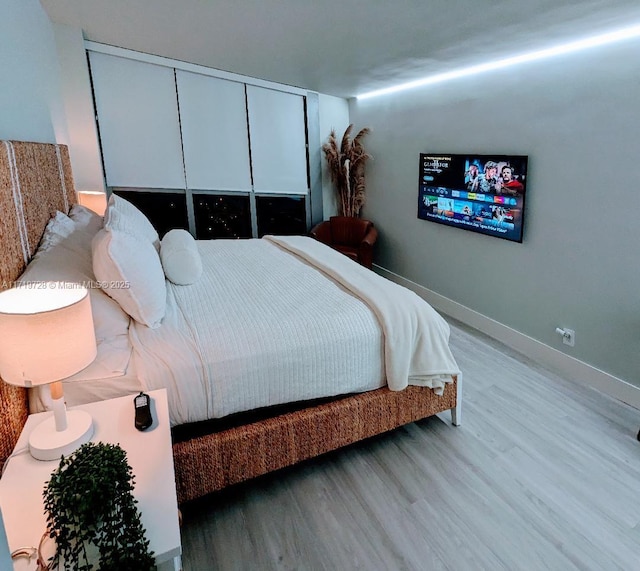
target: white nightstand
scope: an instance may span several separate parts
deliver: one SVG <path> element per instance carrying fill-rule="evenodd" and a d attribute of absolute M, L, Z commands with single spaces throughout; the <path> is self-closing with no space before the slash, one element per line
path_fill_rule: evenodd
<path fill-rule="evenodd" d="M 145 432 L 135 430 L 133 396 L 124 397 L 76 407 L 90 412 L 94 423 L 94 435 L 91 441 L 119 444 L 127 453 L 127 458 L 135 476 L 135 496 L 158 568 L 163 571 L 180 569 L 181 545 L 178 518 L 178 511 L 166 390 L 150 391 L 154 424 Z M 32 458 L 28 450 L 28 436 L 33 427 L 53 413 L 46 412 L 29 416 L 15 449 L 18 453 L 9 460 L 4 474 L 0 480 L 0 504 L 4 518 L 9 547 L 12 551 L 22 547 L 37 546 L 46 526 L 42 497 L 44 486 L 59 461 L 44 462 Z M 36 563 L 20 558 L 14 562 L 14 571 L 31 571 Z"/>

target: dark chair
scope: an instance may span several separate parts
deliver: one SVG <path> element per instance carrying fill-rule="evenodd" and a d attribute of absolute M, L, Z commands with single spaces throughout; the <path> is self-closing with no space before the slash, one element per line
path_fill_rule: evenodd
<path fill-rule="evenodd" d="M 335 216 L 318 224 L 311 230 L 311 236 L 337 250 L 370 269 L 372 268 L 373 246 L 377 238 L 377 231 L 371 221 L 351 217 Z"/>

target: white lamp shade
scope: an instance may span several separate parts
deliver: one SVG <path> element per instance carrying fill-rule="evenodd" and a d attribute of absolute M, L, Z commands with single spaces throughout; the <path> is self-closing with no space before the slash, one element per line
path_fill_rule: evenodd
<path fill-rule="evenodd" d="M 41 282 L 22 285 L 0 293 L 0 376 L 6 383 L 27 387 L 50 383 L 69 377 L 89 365 L 96 358 L 96 344 L 88 290 L 78 284 L 59 282 Z"/>

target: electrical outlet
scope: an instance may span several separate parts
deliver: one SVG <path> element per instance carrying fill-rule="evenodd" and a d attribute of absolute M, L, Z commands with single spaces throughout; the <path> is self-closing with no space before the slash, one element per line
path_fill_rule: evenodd
<path fill-rule="evenodd" d="M 569 346 L 575 346 L 575 330 L 565 329 L 564 328 L 563 343 Z"/>

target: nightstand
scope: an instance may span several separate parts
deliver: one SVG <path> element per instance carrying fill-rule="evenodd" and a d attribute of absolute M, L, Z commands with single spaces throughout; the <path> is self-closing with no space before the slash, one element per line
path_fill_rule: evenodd
<path fill-rule="evenodd" d="M 152 399 L 153 425 L 145 433 L 135 429 L 133 395 L 76 407 L 90 412 L 94 423 L 94 435 L 91 441 L 119 444 L 126 452 L 135 477 L 134 493 L 151 548 L 154 553 L 158 569 L 162 571 L 176 571 L 180 569 L 181 545 L 178 518 L 178 512 L 166 389 L 148 392 Z M 10 550 L 32 546 L 37 547 L 46 526 L 42 498 L 43 488 L 60 461 L 40 461 L 32 458 L 28 450 L 29 431 L 53 413 L 47 412 L 29 416 L 12 456 L 0 481 L 0 501 Z M 36 563 L 20 558 L 14 561 L 14 571 L 31 571 Z"/>

